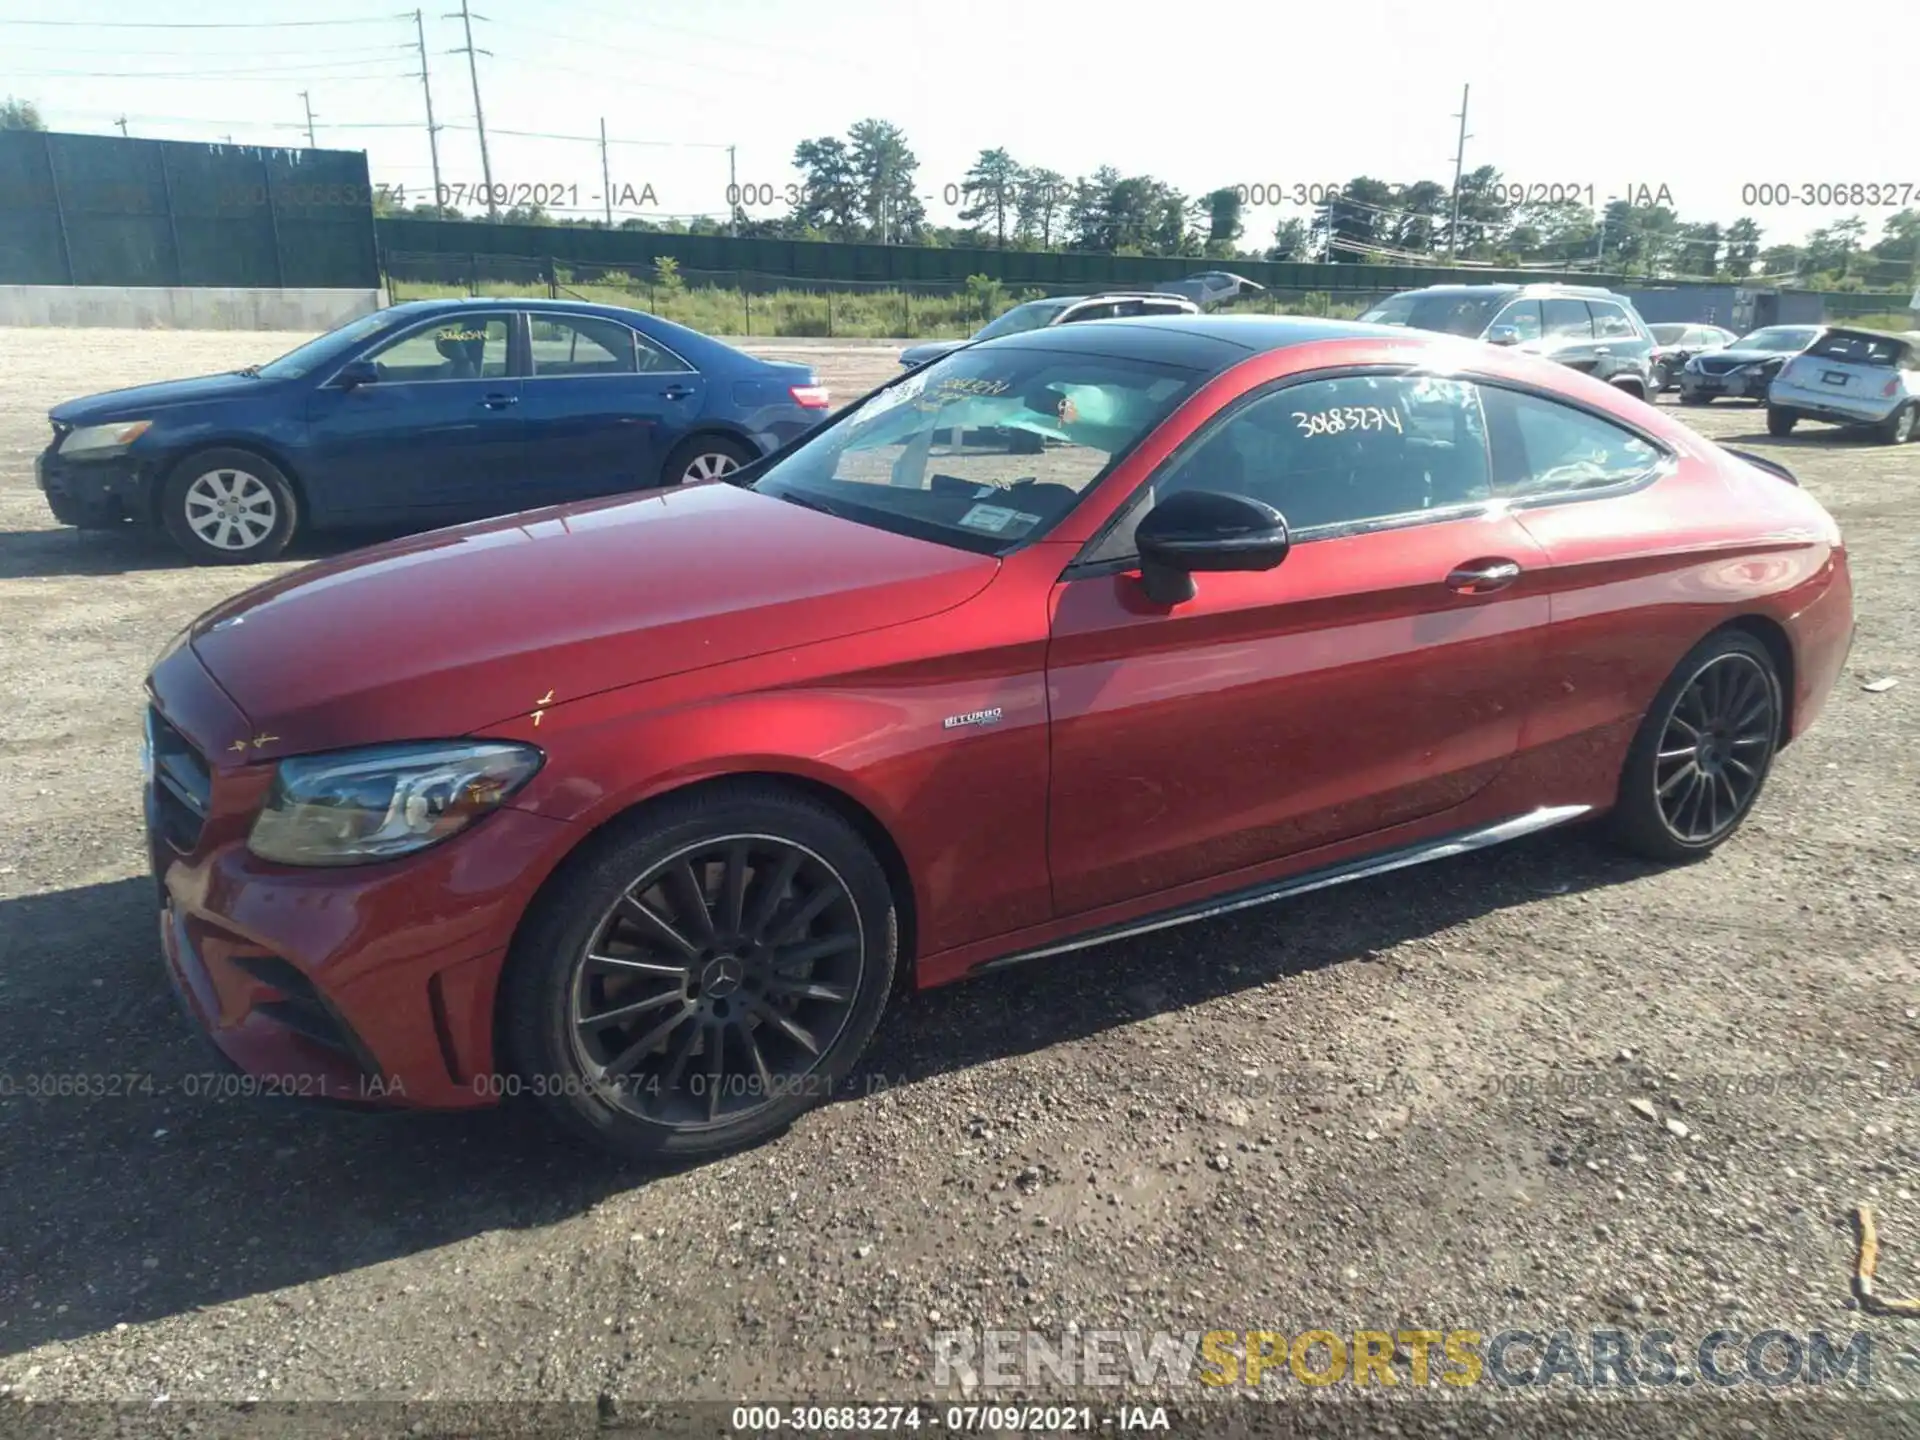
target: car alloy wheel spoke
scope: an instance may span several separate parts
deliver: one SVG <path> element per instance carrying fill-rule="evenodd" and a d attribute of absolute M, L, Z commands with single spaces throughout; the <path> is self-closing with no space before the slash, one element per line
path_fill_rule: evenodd
<path fill-rule="evenodd" d="M 797 1092 L 849 1021 L 860 993 L 865 954 L 857 907 L 846 883 L 824 859 L 792 841 L 761 835 L 730 835 L 691 845 L 658 862 L 627 886 L 603 918 L 578 959 L 570 988 L 570 1031 L 582 1071 L 602 1082 L 603 1099 L 644 1119 L 678 1128 L 728 1123 Z"/>
<path fill-rule="evenodd" d="M 208 543 L 224 550 L 250 549 L 271 533 L 277 518 L 277 503 L 271 490 L 253 474 L 224 469 L 199 476 L 188 488 L 184 500 L 187 523 L 193 532 Z"/>
<path fill-rule="evenodd" d="M 731 456 L 714 453 L 695 457 L 688 466 L 683 477 L 685 481 L 699 481 L 721 477 L 739 468 Z"/>
<path fill-rule="evenodd" d="M 1758 660 L 1744 653 L 1730 653 L 1713 659 L 1691 679 L 1671 709 L 1653 760 L 1655 797 L 1664 822 L 1676 837 L 1689 844 L 1707 844 L 1718 838 L 1736 823 L 1757 792 L 1776 729 L 1776 702 L 1773 684 Z"/>

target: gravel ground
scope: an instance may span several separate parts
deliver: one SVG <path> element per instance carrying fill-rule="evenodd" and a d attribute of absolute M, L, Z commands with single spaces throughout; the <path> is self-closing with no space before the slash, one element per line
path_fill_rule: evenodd
<path fill-rule="evenodd" d="M 1704 864 L 1660 872 L 1567 832 L 910 998 L 892 1013 L 850 1096 L 760 1150 L 669 1174 L 624 1169 L 545 1136 L 514 1114 L 370 1117 L 186 1094 L 211 1066 L 176 1014 L 158 959 L 136 800 L 140 680 L 154 653 L 198 611 L 287 566 L 187 569 L 163 545 L 54 528 L 31 479 L 49 404 L 76 393 L 269 359 L 301 336 L 0 329 L 0 794 L 0 1156 L 0 1394 L 44 1400 L 568 1400 L 623 1414 L 648 1401 L 931 1396 L 933 1331 L 982 1327 L 1193 1329 L 1666 1327 L 1691 1344 L 1716 1329 L 1869 1332 L 1877 1396 L 1920 1398 L 1916 1322 L 1862 1315 L 1849 1296 L 1856 1201 L 1880 1211 L 1882 1294 L 1920 1294 L 1920 726 L 1920 445 L 1895 451 L 1818 432 L 1775 443 L 1744 404 L 1685 413 L 1706 432 L 1787 461 L 1844 525 L 1854 563 L 1861 625 L 1849 669 L 1819 726 L 1780 758 L 1764 800 L 1737 840 Z M 1661 1434 L 1731 1421 L 1759 1433 L 1855 1433 L 1920 1424 L 1920 1410 L 1777 1406 L 1746 1389 L 1661 1406 Z M 846 399 L 891 370 L 891 347 L 794 345 Z M 34 1096 L 31 1077 L 82 1072 L 119 1076 L 95 1096 Z M 1468 1415 L 1462 1406 L 1397 1405 L 1402 1433 L 1440 1433 Z M 1643 1406 L 1587 1406 L 1582 1424 L 1650 1434 Z M 1322 1431 L 1372 1429 L 1374 1406 L 1312 1405 Z M 1566 1433 L 1539 1404 L 1497 1407 L 1511 1426 Z"/>

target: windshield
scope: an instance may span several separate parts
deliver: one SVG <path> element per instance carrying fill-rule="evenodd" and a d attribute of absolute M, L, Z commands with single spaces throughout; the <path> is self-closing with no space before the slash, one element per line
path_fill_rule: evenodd
<path fill-rule="evenodd" d="M 1030 302 L 1010 309 L 982 328 L 971 338 L 981 340 L 1042 328 L 1048 324 L 1072 302 L 1063 299 Z"/>
<path fill-rule="evenodd" d="M 1106 472 L 1112 462 L 1153 429 L 1205 377 L 1191 369 L 1067 350 L 1055 351 L 1024 346 L 961 350 L 872 395 L 771 467 L 751 488 L 875 527 L 994 555 L 1048 531 Z"/>
<path fill-rule="evenodd" d="M 1798 351 L 1809 345 L 1820 333 L 1818 327 L 1767 327 L 1741 337 L 1732 348 L 1747 350 L 1776 351 Z"/>
<path fill-rule="evenodd" d="M 1487 296 L 1409 292 L 1390 297 L 1359 316 L 1363 322 L 1403 326 L 1473 338 L 1481 335 L 1509 295 Z"/>
<path fill-rule="evenodd" d="M 1805 351 L 1810 357 L 1859 364 L 1879 368 L 1891 368 L 1898 365 L 1906 351 L 1906 343 L 1899 338 L 1855 332 L 1836 331 L 1828 334 Z"/>
<path fill-rule="evenodd" d="M 1690 327 L 1683 324 L 1655 324 L 1650 327 L 1651 332 L 1657 343 L 1664 345 L 1678 344 L 1682 341 Z"/>
<path fill-rule="evenodd" d="M 269 379 L 298 378 L 344 354 L 365 340 L 396 323 L 397 319 L 393 311 L 377 311 L 303 344 L 272 361 L 258 367 L 253 373 Z"/>

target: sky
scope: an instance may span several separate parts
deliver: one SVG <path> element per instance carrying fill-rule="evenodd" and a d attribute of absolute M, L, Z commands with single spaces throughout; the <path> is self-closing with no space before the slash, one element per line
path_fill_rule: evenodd
<path fill-rule="evenodd" d="M 545 196 L 556 213 L 599 214 L 605 205 L 598 137 L 604 121 L 616 214 L 725 215 L 729 175 L 778 197 L 749 215 L 783 214 L 794 145 L 874 116 L 901 125 L 920 161 L 920 189 L 934 222 L 952 222 L 951 196 L 980 150 L 995 147 L 1072 177 L 1105 165 L 1160 177 L 1194 196 L 1222 185 L 1272 186 L 1283 194 L 1364 174 L 1393 182 L 1451 181 L 1464 85 L 1469 87 L 1465 165 L 1495 164 L 1506 182 L 1566 188 L 1595 203 L 1664 192 L 1684 221 L 1757 219 L 1767 244 L 1793 241 L 1841 216 L 1860 214 L 1870 243 L 1900 203 L 1920 207 L 1920 164 L 1910 106 L 1919 83 L 1850 85 L 1825 119 L 1817 85 L 1774 90 L 1773 42 L 1739 40 L 1713 5 L 1647 11 L 1625 35 L 1588 8 L 1467 0 L 1440 5 L 1359 0 L 1314 7 L 1222 0 L 1200 7 L 1098 7 L 1075 0 L 473 0 L 475 57 L 494 185 Z M 107 133 L 123 115 L 132 136 L 305 146 L 308 104 L 320 146 L 367 151 L 372 180 L 427 200 L 432 177 L 414 12 L 385 9 L 397 0 L 196 0 L 192 7 L 131 0 L 0 0 L 0 93 L 36 101 L 50 129 Z M 483 175 L 459 0 L 433 0 L 422 16 L 444 184 L 477 187 Z M 1800 185 L 1880 184 L 1892 204 L 1802 204 Z M 1794 34 L 1802 13 L 1757 0 L 1741 11 L 1748 35 Z M 1308 209 L 1285 202 L 1247 208 L 1245 245 L 1265 244 L 1277 221 Z M 1779 187 L 1789 203 L 1762 204 L 1754 186 Z"/>

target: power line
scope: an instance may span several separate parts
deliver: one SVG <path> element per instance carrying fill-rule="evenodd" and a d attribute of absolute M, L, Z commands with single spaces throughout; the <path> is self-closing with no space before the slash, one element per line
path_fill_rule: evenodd
<path fill-rule="evenodd" d="M 133 29 L 267 29 L 392 23 L 398 17 L 391 15 L 348 18 L 276 21 L 232 22 L 160 22 L 0 19 L 0 25 L 57 27 Z"/>

